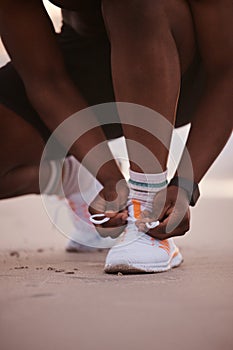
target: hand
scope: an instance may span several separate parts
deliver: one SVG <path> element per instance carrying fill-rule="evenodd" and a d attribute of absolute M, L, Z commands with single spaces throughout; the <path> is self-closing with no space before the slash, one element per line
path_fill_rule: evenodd
<path fill-rule="evenodd" d="M 182 189 L 175 186 L 169 186 L 167 189 L 163 190 L 156 195 L 154 199 L 153 206 L 153 211 L 154 212 L 150 213 L 146 211 L 142 213 L 142 218 L 136 222 L 137 227 L 138 225 L 139 230 L 145 232 L 152 237 L 161 240 L 167 239 L 171 237 L 184 235 L 189 229 L 190 217 L 189 203 L 186 191 Z M 145 224 L 148 222 L 157 221 L 155 220 L 160 220 L 160 225 L 153 229 L 148 230 Z"/>
<path fill-rule="evenodd" d="M 90 205 L 89 210 L 91 215 L 100 213 L 111 219 L 109 221 L 101 225 L 95 225 L 98 232 L 102 237 L 109 237 L 115 238 L 119 236 L 123 231 L 127 223 L 128 214 L 127 207 L 127 202 L 129 191 L 127 184 L 125 180 L 121 180 L 117 182 L 113 181 L 106 183 L 104 187 Z"/>

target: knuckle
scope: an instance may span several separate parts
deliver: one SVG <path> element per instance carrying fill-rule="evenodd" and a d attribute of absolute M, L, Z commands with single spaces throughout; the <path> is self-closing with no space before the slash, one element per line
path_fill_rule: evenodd
<path fill-rule="evenodd" d="M 92 215 L 95 214 L 94 210 L 90 205 L 88 208 L 88 212 Z"/>
<path fill-rule="evenodd" d="M 156 202 L 153 207 L 154 214 L 158 214 L 161 213 L 164 208 L 165 204 L 166 203 L 161 201 L 157 202 Z"/>

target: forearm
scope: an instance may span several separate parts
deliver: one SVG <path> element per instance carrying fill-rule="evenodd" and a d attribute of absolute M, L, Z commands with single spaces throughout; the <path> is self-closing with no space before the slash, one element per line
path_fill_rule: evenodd
<path fill-rule="evenodd" d="M 56 136 L 59 140 L 67 149 L 71 153 L 91 171 L 95 175 L 101 183 L 111 180 L 117 181 L 123 177 L 116 164 L 108 147 L 106 139 L 101 127 L 98 122 L 96 116 L 88 107 L 87 103 L 78 92 L 76 88 L 67 77 L 58 75 L 58 76 L 41 78 L 35 82 L 29 81 L 25 84 L 30 101 L 41 117 L 41 118 L 52 132 L 59 126 Z"/>
<path fill-rule="evenodd" d="M 182 177 L 188 178 L 192 177 L 192 170 L 193 170 L 194 182 L 199 182 L 203 177 L 222 150 L 231 134 L 233 123 L 232 113 L 233 107 L 232 93 L 233 89 L 233 73 L 230 71 L 216 77 L 209 77 L 205 91 L 192 123 L 187 143 L 187 148 L 188 154 L 184 152 L 177 170 L 178 175 Z M 190 165 L 189 156 L 190 156 L 191 163 Z M 192 163 L 192 169 L 189 167 Z"/>

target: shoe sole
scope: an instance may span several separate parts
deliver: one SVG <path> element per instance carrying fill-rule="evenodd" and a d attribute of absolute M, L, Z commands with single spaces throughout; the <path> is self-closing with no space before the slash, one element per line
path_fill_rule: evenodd
<path fill-rule="evenodd" d="M 129 265 L 125 264 L 111 265 L 110 264 L 105 266 L 104 270 L 106 273 L 113 274 L 119 273 L 128 274 L 133 274 L 138 273 L 136 274 L 149 273 L 154 273 L 165 272 L 173 268 L 180 266 L 183 261 L 183 257 L 182 257 L 181 253 L 179 253 L 172 257 L 170 261 L 165 264 L 135 264 Z"/>

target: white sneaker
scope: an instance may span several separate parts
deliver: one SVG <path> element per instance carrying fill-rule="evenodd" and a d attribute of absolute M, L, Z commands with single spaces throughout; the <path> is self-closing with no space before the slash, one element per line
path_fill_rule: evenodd
<path fill-rule="evenodd" d="M 70 239 L 66 247 L 66 251 L 71 252 L 86 252 L 99 250 L 112 247 L 115 242 L 108 238 L 104 238 L 99 235 L 94 226 L 89 220 L 90 216 L 88 209 L 89 205 L 100 191 L 103 187 L 88 170 L 83 166 L 72 156 L 70 156 L 64 160 L 64 170 L 63 184 L 61 180 L 61 173 L 59 173 L 61 161 L 51 161 L 51 178 L 43 192 L 44 195 L 42 196 L 44 205 L 49 216 L 55 227 L 67 237 Z M 65 199 L 64 195 L 68 196 Z M 60 185 L 64 185 L 64 188 Z"/>
<path fill-rule="evenodd" d="M 95 197 L 102 187 L 98 181 L 94 178 L 92 174 L 79 163 L 74 157 L 70 157 L 69 160 L 72 164 L 74 169 L 76 169 L 77 182 L 79 183 L 79 191 L 71 194 L 67 196 L 66 200 L 66 204 L 68 204 L 68 215 L 72 223 L 73 229 L 69 233 L 70 239 L 66 247 L 66 252 L 84 252 L 97 251 L 101 246 L 101 238 L 97 232 L 93 224 L 89 220 L 90 214 L 88 211 L 88 204 L 92 202 Z"/>
<path fill-rule="evenodd" d="M 89 220 L 90 215 L 88 211 L 88 206 L 84 200 L 82 193 L 76 193 L 68 197 L 67 202 L 71 210 L 69 210 L 69 214 L 73 224 L 74 228 L 73 232 L 71 232 L 71 238 L 68 243 L 66 249 L 67 252 L 89 252 L 94 251 L 101 250 L 102 244 L 102 239 L 96 230 L 94 226 Z"/>
<path fill-rule="evenodd" d="M 157 240 L 142 232 L 139 232 L 137 227 L 134 222 L 129 222 L 128 226 L 116 245 L 109 250 L 106 260 L 104 271 L 107 273 L 117 273 L 119 272 L 128 274 L 131 273 L 151 273 L 167 271 L 172 268 L 177 267 L 181 264 L 183 260 L 182 256 L 172 238 L 165 240 Z M 130 215 L 132 219 L 132 210 L 129 209 Z"/>
<path fill-rule="evenodd" d="M 65 249 L 68 252 L 89 252 L 100 251 L 106 248 L 111 248 L 115 242 L 107 238 L 103 238 L 99 235 L 94 226 L 89 219 L 90 215 L 88 211 L 88 206 L 85 202 L 80 193 L 76 193 L 67 198 L 62 198 L 55 195 L 44 195 L 43 200 L 46 210 L 54 226 L 65 236 L 69 239 Z"/>
<path fill-rule="evenodd" d="M 90 185 L 89 189 L 80 193 L 76 193 L 69 196 L 66 200 L 69 207 L 68 214 L 71 220 L 73 228 L 69 233 L 70 240 L 69 241 L 66 248 L 66 251 L 71 252 L 80 252 L 101 251 L 104 249 L 109 249 L 114 245 L 115 241 L 109 237 L 104 238 L 100 236 L 95 227 L 90 220 L 90 214 L 88 210 L 88 205 L 92 202 L 96 195 L 100 190 L 102 186 L 98 183 Z"/>

